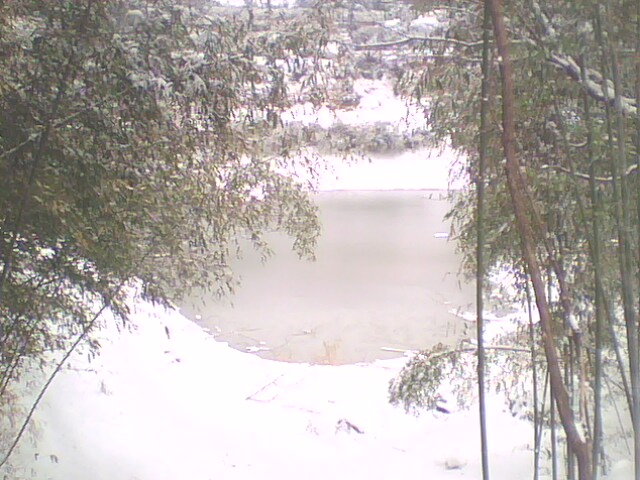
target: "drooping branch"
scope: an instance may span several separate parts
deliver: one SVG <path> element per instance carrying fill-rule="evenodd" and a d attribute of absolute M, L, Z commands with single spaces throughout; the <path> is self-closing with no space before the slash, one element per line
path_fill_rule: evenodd
<path fill-rule="evenodd" d="M 484 295 L 485 265 L 484 254 L 486 238 L 484 229 L 485 205 L 486 160 L 488 149 L 489 136 L 487 127 L 490 107 L 489 100 L 489 94 L 491 86 L 491 45 L 492 29 L 489 5 L 485 3 L 484 10 L 483 26 L 482 75 L 480 98 L 481 103 L 478 150 L 478 173 L 476 181 L 477 189 L 476 221 L 477 225 L 476 246 L 476 307 L 477 325 L 476 334 L 478 349 L 478 361 L 477 368 L 478 382 L 479 416 L 481 444 L 482 476 L 484 480 L 490 480 L 487 425 L 486 416 L 486 395 L 485 388 L 486 360 L 484 338 Z"/>

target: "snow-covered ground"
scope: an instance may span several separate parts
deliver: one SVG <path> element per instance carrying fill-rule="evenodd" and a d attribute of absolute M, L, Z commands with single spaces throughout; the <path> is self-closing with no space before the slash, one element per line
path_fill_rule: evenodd
<path fill-rule="evenodd" d="M 392 82 L 384 80 L 358 79 L 354 81 L 354 93 L 358 95 L 360 99 L 358 107 L 353 109 L 342 110 L 331 109 L 327 107 L 316 109 L 310 104 L 298 105 L 283 115 L 283 120 L 300 121 L 306 124 L 318 124 L 324 128 L 328 128 L 335 123 L 342 123 L 350 125 L 374 124 L 378 122 L 392 122 L 401 131 L 410 131 L 417 128 L 424 128 L 426 121 L 422 107 L 418 108 L 415 103 L 398 97 L 394 95 Z"/>
<path fill-rule="evenodd" d="M 336 367 L 273 362 L 229 348 L 176 313 L 138 302 L 130 331 L 119 334 L 113 325 L 105 331 L 102 354 L 92 362 L 78 354 L 56 379 L 39 410 L 36 420 L 40 434 L 36 447 L 25 440 L 13 462 L 23 464 L 9 478 L 176 480 L 180 479 L 329 478 L 380 479 L 409 477 L 432 478 L 479 478 L 477 420 L 475 410 L 446 415 L 428 413 L 417 419 L 387 404 L 387 383 L 402 365 L 402 359 Z M 502 412 L 502 406 L 496 402 L 490 410 L 492 454 L 496 478 L 525 478 L 530 471 L 531 426 Z M 362 430 L 361 434 L 347 427 L 343 419 Z"/>
<path fill-rule="evenodd" d="M 427 412 L 417 419 L 387 404 L 387 383 L 401 368 L 403 359 L 344 366 L 325 366 L 274 362 L 232 349 L 173 311 L 137 302 L 129 331 L 119 333 L 112 322 L 104 332 L 102 355 L 90 362 L 82 353 L 75 355 L 53 383 L 36 415 L 37 441 L 35 445 L 25 439 L 12 459 L 16 469 L 3 472 L 10 479 L 27 478 L 67 480 L 281 479 L 387 479 L 391 478 L 480 479 L 477 409 L 448 414 Z M 532 426 L 526 421 L 513 418 L 498 398 L 492 398 L 488 410 L 492 474 L 495 479 L 517 479 L 532 478 Z M 622 480 L 631 478 L 631 462 L 619 461 L 608 478 Z"/>
<path fill-rule="evenodd" d="M 342 162 L 337 158 L 328 158 L 329 168 L 321 177 L 317 187 L 320 191 L 343 190 L 445 190 L 449 189 L 457 190 L 462 187 L 463 181 L 459 179 L 449 181 L 449 172 L 456 159 L 455 153 L 448 149 L 441 151 L 434 151 L 427 148 L 423 148 L 412 151 L 407 151 L 395 156 L 374 156 L 369 161 L 363 160 L 353 163 Z"/>

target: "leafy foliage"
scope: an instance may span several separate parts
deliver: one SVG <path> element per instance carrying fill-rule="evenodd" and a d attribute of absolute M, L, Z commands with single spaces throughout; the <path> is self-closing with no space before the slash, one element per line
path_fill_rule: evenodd
<path fill-rule="evenodd" d="M 439 344 L 429 349 L 413 354 L 398 376 L 391 380 L 389 387 L 389 399 L 392 404 L 403 406 L 406 412 L 419 415 L 423 410 L 435 410 L 443 399 L 454 399 L 459 408 L 470 408 L 477 399 L 477 348 L 465 339 L 457 345 L 453 346 Z M 531 375 L 532 367 L 528 327 L 516 329 L 513 333 L 500 337 L 500 345 L 488 345 L 487 350 L 487 389 L 501 395 L 513 415 L 522 418 L 532 418 L 534 408 L 531 385 L 532 381 Z M 536 354 L 536 361 L 539 383 L 545 382 L 541 372 L 545 371 L 543 357 Z"/>
<path fill-rule="evenodd" d="M 175 1 L 27 1 L 4 1 L 0 6 L 0 269 L 0 397 L 19 373 L 22 360 L 67 347 L 73 338 L 86 332 L 105 305 L 123 320 L 127 317 L 126 287 L 134 281 L 145 299 L 167 303 L 195 286 L 223 293 L 233 290 L 234 280 L 228 259 L 240 253 L 240 238 L 247 238 L 266 256 L 269 252 L 262 235 L 274 229 L 294 237 L 294 247 L 299 254 L 310 258 L 319 230 L 315 207 L 308 196 L 313 188 L 313 176 L 303 182 L 292 174 L 297 169 L 318 170 L 318 158 L 299 155 L 301 144 L 284 129 L 280 116 L 306 87 L 290 92 L 285 81 L 294 71 L 302 80 L 322 77 L 321 59 L 328 22 L 324 11 L 310 10 L 295 18 L 283 17 L 274 30 L 255 30 L 244 11 L 221 17 L 215 8 Z M 264 154 L 265 137 L 279 147 Z M 312 81 L 316 97 L 322 93 L 322 86 Z"/>
<path fill-rule="evenodd" d="M 418 415 L 422 409 L 435 409 L 442 396 L 441 388 L 445 380 L 454 378 L 462 383 L 465 370 L 460 371 L 457 367 L 464 352 L 460 349 L 453 349 L 443 344 L 438 344 L 427 351 L 422 351 L 412 356 L 397 377 L 391 380 L 389 387 L 390 402 L 395 405 L 402 404 L 406 411 Z"/>

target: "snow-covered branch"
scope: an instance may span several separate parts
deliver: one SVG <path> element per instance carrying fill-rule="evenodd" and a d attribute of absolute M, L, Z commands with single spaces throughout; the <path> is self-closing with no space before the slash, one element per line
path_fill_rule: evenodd
<path fill-rule="evenodd" d="M 379 50 L 393 48 L 419 42 L 426 43 L 445 43 L 465 48 L 482 47 L 482 41 L 470 42 L 461 41 L 453 38 L 421 36 L 406 36 L 403 39 L 389 42 L 385 42 L 355 45 L 355 50 Z"/>
<path fill-rule="evenodd" d="M 427 355 L 429 359 L 433 359 L 451 356 L 463 353 L 470 353 L 474 354 L 477 353 L 477 346 L 473 346 L 471 347 L 461 347 L 434 353 L 428 353 Z M 532 350 L 524 348 L 501 345 L 485 345 L 484 349 L 488 351 L 504 352 L 519 353 L 530 354 Z"/>
<path fill-rule="evenodd" d="M 541 8 L 538 0 L 532 0 L 532 10 L 536 19 L 542 30 L 543 36 L 538 42 L 532 41 L 538 47 L 542 46 L 547 52 L 549 62 L 566 73 L 574 80 L 580 83 L 587 93 L 593 98 L 599 101 L 609 103 L 616 108 L 616 98 L 615 89 L 612 81 L 603 77 L 599 71 L 589 68 L 585 68 L 585 79 L 583 80 L 581 67 L 574 58 L 559 51 L 558 42 L 558 32 L 548 17 Z M 622 96 L 620 100 L 620 108 L 625 115 L 638 116 L 638 105 L 634 99 Z"/>
<path fill-rule="evenodd" d="M 604 79 L 601 73 L 593 69 L 586 68 L 586 79 L 583 81 L 581 77 L 581 68 L 573 58 L 567 55 L 556 53 L 551 53 L 548 59 L 550 63 L 563 70 L 573 79 L 580 83 L 589 95 L 595 99 L 609 103 L 615 107 L 615 91 L 612 80 Z M 620 107 L 623 113 L 633 116 L 638 116 L 638 107 L 634 99 L 622 96 L 620 99 Z M 603 89 L 603 82 L 606 82 L 607 87 Z"/>
<path fill-rule="evenodd" d="M 401 46 L 407 45 L 412 43 L 416 40 L 412 38 L 408 38 L 389 42 L 384 42 L 368 44 L 363 44 L 355 45 L 354 47 L 356 51 L 369 50 L 382 50 L 394 48 Z"/>
<path fill-rule="evenodd" d="M 565 173 L 570 174 L 580 179 L 587 181 L 591 179 L 590 175 L 582 172 L 573 172 L 569 169 L 565 167 L 554 165 L 544 165 L 541 169 L 551 169 Z M 633 164 L 626 169 L 625 176 L 628 176 L 637 171 L 638 171 L 638 164 Z M 595 181 L 600 182 L 610 182 L 614 181 L 612 176 L 604 177 L 599 176 L 594 178 Z"/>

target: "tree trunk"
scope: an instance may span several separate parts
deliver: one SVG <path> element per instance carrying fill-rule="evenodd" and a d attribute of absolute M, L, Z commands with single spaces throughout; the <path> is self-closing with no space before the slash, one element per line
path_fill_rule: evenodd
<path fill-rule="evenodd" d="M 594 273 L 595 308 L 595 342 L 594 365 L 594 417 L 592 459 L 593 479 L 597 480 L 600 468 L 600 460 L 603 456 L 603 447 L 602 443 L 603 431 L 602 408 L 602 388 L 603 368 L 602 355 L 604 331 L 604 303 L 602 287 L 601 244 L 600 231 L 601 204 L 596 184 L 596 178 L 597 174 L 593 142 L 593 127 L 591 118 L 590 99 L 587 93 L 583 91 L 583 99 L 584 119 L 587 132 L 587 154 L 590 167 L 590 179 L 589 183 L 591 207 L 591 255 L 593 263 Z M 582 79 L 586 81 L 586 66 L 587 62 L 586 55 L 582 56 Z"/>
<path fill-rule="evenodd" d="M 550 386 L 549 390 L 550 406 L 551 439 L 551 460 L 552 480 L 559 480 L 558 457 L 557 425 L 556 418 L 556 405 L 555 405 L 553 388 Z"/>
<path fill-rule="evenodd" d="M 605 40 L 603 21 L 609 23 L 610 6 L 608 1 L 605 10 L 607 18 L 603 19 L 598 8 L 596 11 L 596 32 L 604 68 L 603 75 L 606 75 L 606 60 L 610 60 L 611 71 L 614 87 L 615 133 L 617 137 L 617 144 L 614 152 L 610 141 L 610 150 L 613 184 L 616 224 L 618 232 L 619 248 L 618 252 L 624 317 L 626 326 L 630 382 L 631 386 L 631 414 L 634 436 L 635 479 L 640 480 L 640 362 L 638 322 L 636 307 L 635 269 L 630 238 L 632 230 L 630 197 L 627 178 L 627 153 L 625 141 L 626 127 L 626 120 L 621 107 L 622 88 L 616 50 L 607 36 Z M 609 108 L 606 115 L 612 115 Z M 603 83 L 603 89 L 609 88 Z"/>
<path fill-rule="evenodd" d="M 534 243 L 534 233 L 529 216 L 531 212 L 526 199 L 527 186 L 521 172 L 519 162 L 516 155 L 515 118 L 515 94 L 513 82 L 513 70 L 509 54 L 507 34 L 503 17 L 501 0 L 485 0 L 490 4 L 496 42 L 499 55 L 502 78 L 503 112 L 503 146 L 506 159 L 506 177 L 514 208 L 517 226 L 522 241 L 523 255 L 532 282 L 540 318 L 543 344 L 548 365 L 553 394 L 563 428 L 566 434 L 568 443 L 577 460 L 580 480 L 591 480 L 592 472 L 590 444 L 580 431 L 570 401 L 569 395 L 563 380 L 558 354 L 554 339 L 551 313 L 544 289 L 544 285 Z"/>
<path fill-rule="evenodd" d="M 530 286 L 527 281 L 526 288 L 527 309 L 529 324 L 529 337 L 531 352 L 532 375 L 533 389 L 533 410 L 534 432 L 534 467 L 533 480 L 538 480 L 539 476 L 540 444 L 540 433 L 542 424 L 541 419 L 542 412 L 539 411 L 539 400 L 536 355 L 536 343 L 535 326 L 533 321 L 532 302 Z"/>
<path fill-rule="evenodd" d="M 477 214 L 476 291 L 478 360 L 477 367 L 479 402 L 479 416 L 480 426 L 482 470 L 483 480 L 490 480 L 489 467 L 486 414 L 485 377 L 485 355 L 483 335 L 484 326 L 483 315 L 484 304 L 483 293 L 483 288 L 485 276 L 484 261 L 484 205 L 485 165 L 488 142 L 487 136 L 489 102 L 490 72 L 490 57 L 491 21 L 489 7 L 485 4 L 483 27 L 482 78 L 480 105 L 481 103 L 479 137 L 479 163 L 476 181 L 477 189 Z"/>

